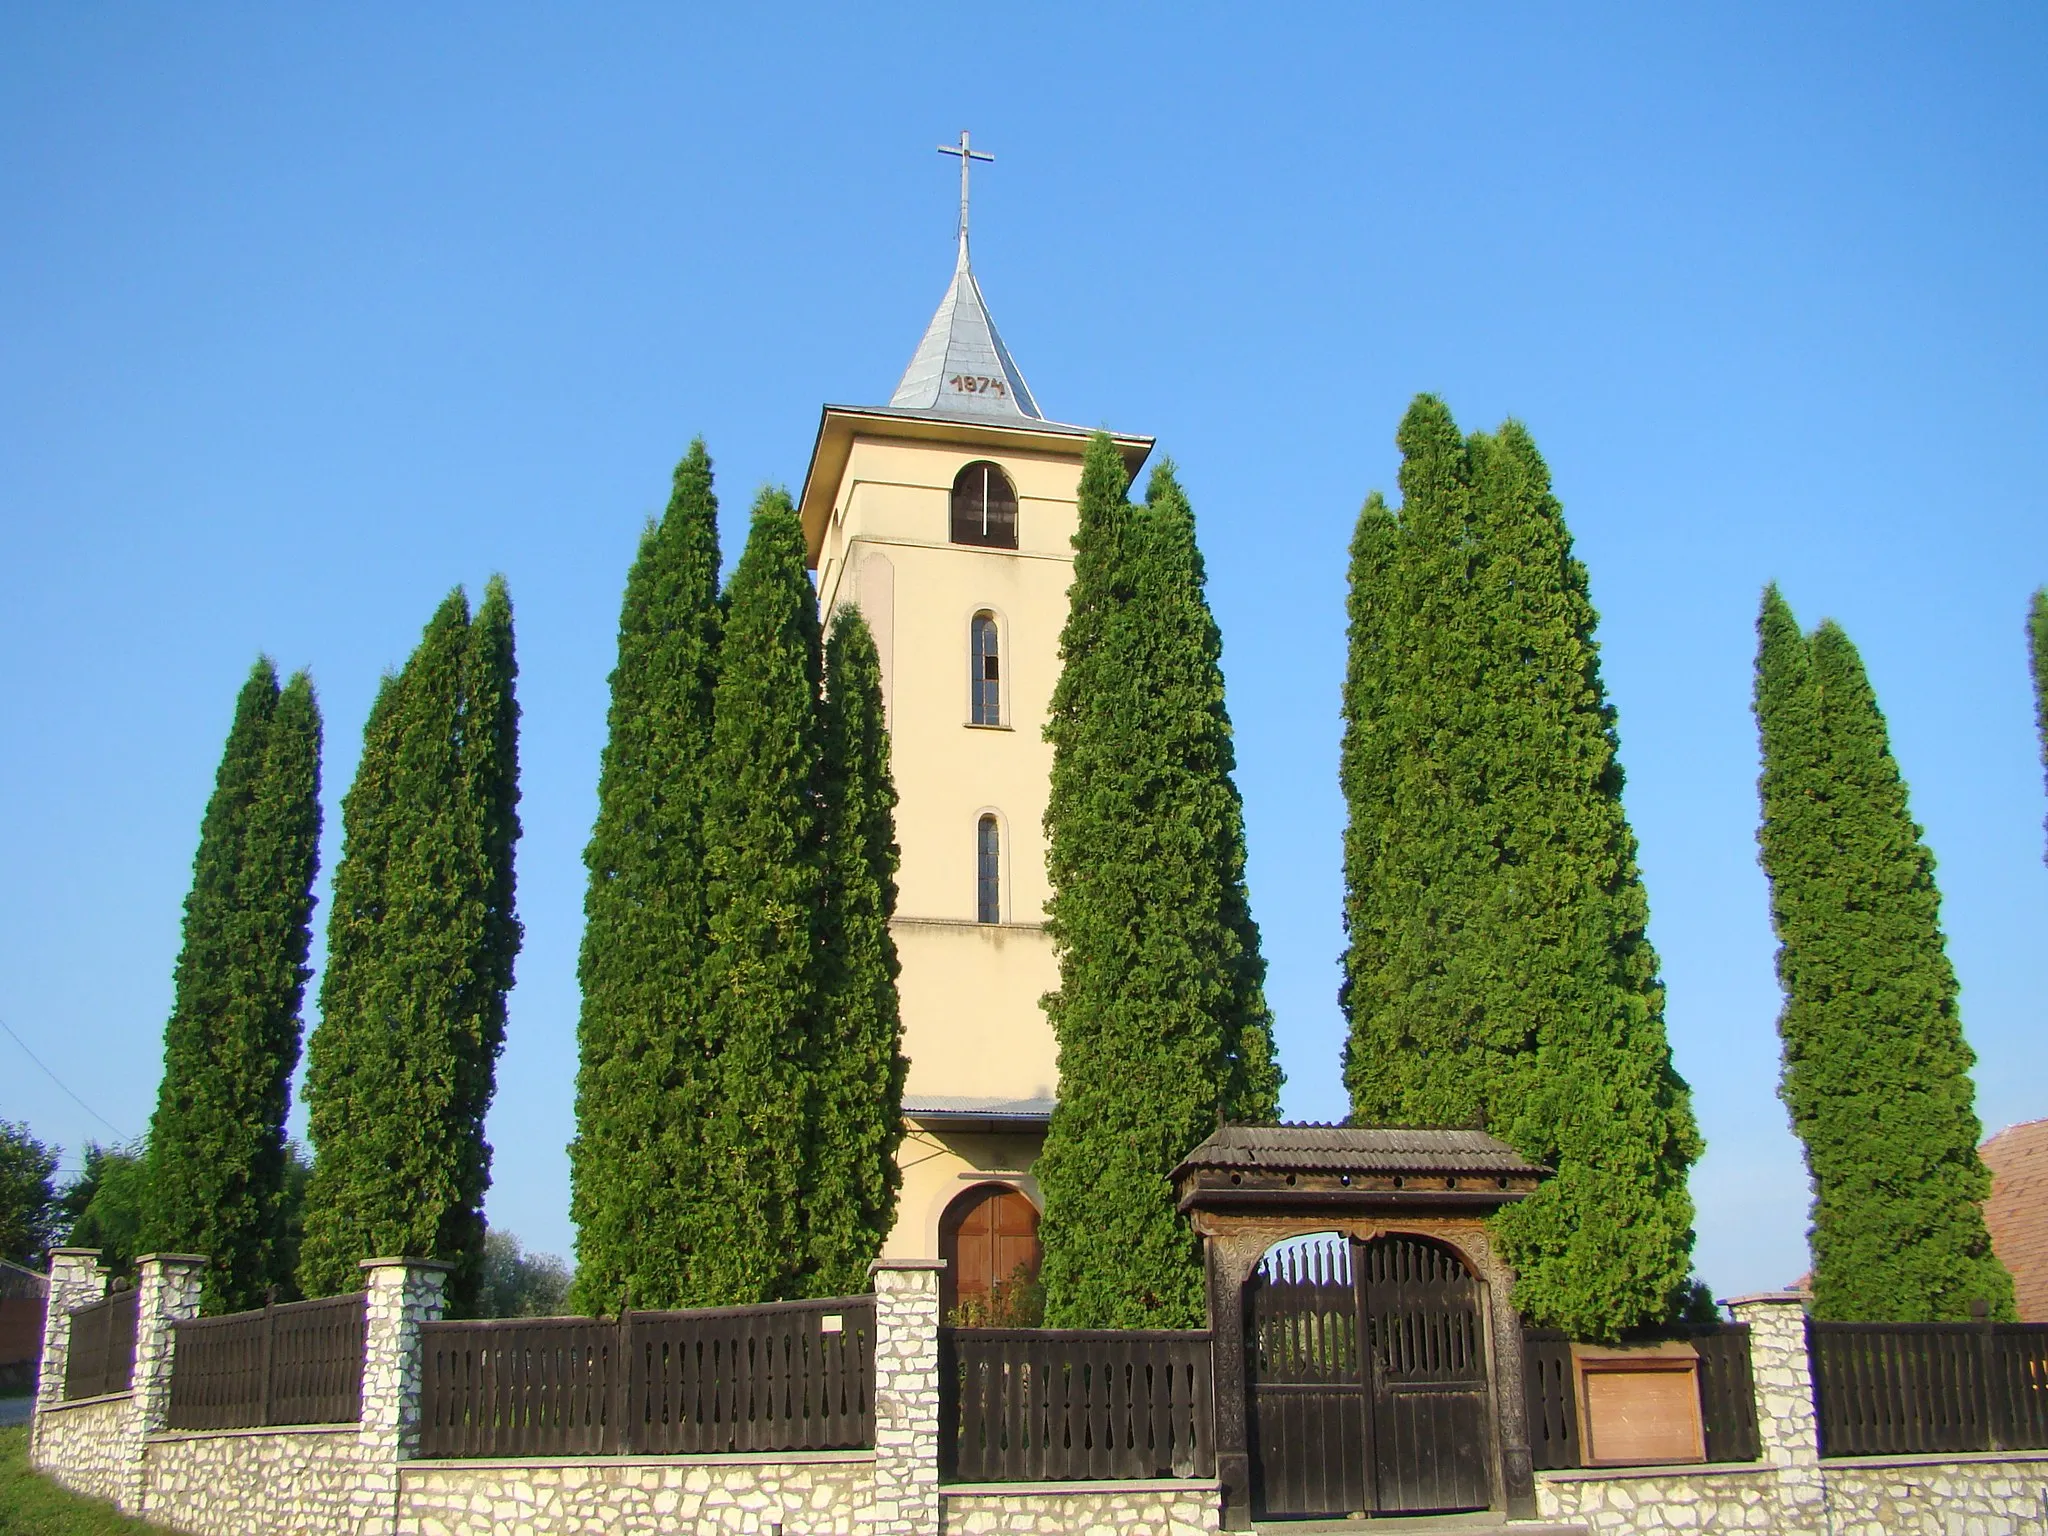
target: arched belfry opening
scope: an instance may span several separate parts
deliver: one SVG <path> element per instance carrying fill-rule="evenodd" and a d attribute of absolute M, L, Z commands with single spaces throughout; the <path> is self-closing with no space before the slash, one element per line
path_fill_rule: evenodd
<path fill-rule="evenodd" d="M 1508 1299 L 1514 1277 L 1494 1249 L 1485 1218 L 1530 1194 L 1548 1172 L 1482 1131 L 1310 1125 L 1222 1126 L 1174 1170 L 1179 1205 L 1203 1239 L 1214 1349 L 1217 1457 L 1228 1529 L 1248 1529 L 1254 1519 L 1332 1518 L 1492 1509 L 1533 1515 L 1534 1485 L 1525 1429 L 1520 1321 Z"/>
<path fill-rule="evenodd" d="M 950 538 L 952 543 L 1007 549 L 1018 548 L 1018 500 L 1015 486 L 1001 467 L 989 460 L 978 460 L 965 465 L 955 477 L 951 494 Z"/>

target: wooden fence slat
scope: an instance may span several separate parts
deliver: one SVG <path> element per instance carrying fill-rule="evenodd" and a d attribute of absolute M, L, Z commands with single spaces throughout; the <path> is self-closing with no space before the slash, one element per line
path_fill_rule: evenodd
<path fill-rule="evenodd" d="M 987 1329 L 948 1329 L 942 1335 L 942 1464 L 948 1476 L 971 1481 L 1063 1481 L 1136 1477 L 1214 1475 L 1212 1339 L 1208 1332 Z"/>
<path fill-rule="evenodd" d="M 867 1296 L 757 1307 L 633 1313 L 614 1323 L 579 1318 L 441 1322 L 423 1325 L 423 1456 L 527 1456 L 858 1448 L 872 1443 L 873 1301 Z M 820 1318 L 828 1312 L 841 1316 L 840 1335 L 824 1335 Z"/>
<path fill-rule="evenodd" d="M 1877 1324 L 1813 1322 L 1808 1326 L 1823 1455 L 1923 1454 L 2048 1448 L 2048 1324 Z"/>
<path fill-rule="evenodd" d="M 128 1289 L 70 1311 L 71 1343 L 66 1365 L 64 1398 L 75 1399 L 127 1391 L 131 1386 L 139 1293 Z"/>
<path fill-rule="evenodd" d="M 365 1297 L 358 1294 L 271 1306 L 237 1314 L 176 1322 L 168 1426 L 177 1429 L 212 1429 L 352 1422 L 360 1417 L 360 1391 L 365 1331 Z"/>

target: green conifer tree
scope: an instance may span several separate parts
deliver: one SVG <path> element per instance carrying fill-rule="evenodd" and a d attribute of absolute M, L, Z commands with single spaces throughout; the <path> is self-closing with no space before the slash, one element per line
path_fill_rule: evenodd
<path fill-rule="evenodd" d="M 280 691 L 272 663 L 260 658 L 243 688 L 202 827 L 166 1039 L 165 1071 L 151 1128 L 142 1240 L 147 1250 L 207 1254 L 201 1304 L 211 1313 L 257 1306 L 271 1285 L 290 1283 L 283 1256 L 286 1181 L 285 1130 L 290 1078 L 298 1060 L 321 817 L 319 801 L 320 719 L 310 680 L 300 672 Z"/>
<path fill-rule="evenodd" d="M 1200 1326 L 1205 1301 L 1196 1238 L 1176 1209 L 1169 1172 L 1224 1117 L 1271 1118 L 1280 1080 L 1262 991 L 1263 969 L 1243 885 L 1243 831 L 1220 668 L 1220 642 L 1204 596 L 1191 512 L 1168 464 L 1159 466 L 1143 508 L 1129 505 L 1122 459 L 1108 436 L 1096 434 L 1083 461 L 1069 617 L 1061 638 L 1062 668 L 1046 733 L 1055 753 L 1046 823 L 1052 894 L 1049 925 L 1060 959 L 1060 988 L 1045 1001 L 1059 1043 L 1061 1094 L 1037 1170 L 1045 1197 L 1043 1282 L 1047 1323 L 1063 1327 Z"/>
<path fill-rule="evenodd" d="M 360 1285 L 359 1260 L 390 1253 L 451 1261 L 450 1305 L 459 1315 L 473 1304 L 481 1271 L 490 1150 L 483 1134 L 520 932 L 514 912 L 513 847 L 518 834 L 515 673 L 510 603 L 501 579 L 494 578 L 473 624 L 460 588 L 443 601 L 403 670 L 385 679 L 371 710 L 357 778 L 343 804 L 344 847 L 335 878 L 320 1026 L 310 1040 L 306 1094 L 316 1158 L 308 1190 L 299 1282 L 308 1295 L 335 1294 Z"/>
<path fill-rule="evenodd" d="M 626 1304 L 656 1308 L 682 1305 L 690 1234 L 682 1219 L 702 1173 L 696 1129 L 710 1087 L 701 1066 L 711 1055 L 695 985 L 709 946 L 703 817 L 721 622 L 718 599 L 719 551 L 711 459 L 699 438 L 676 468 L 667 513 L 645 531 L 624 594 L 596 826 L 588 847 L 576 1136 L 570 1147 L 573 1218 L 579 1228 L 572 1305 L 594 1314 Z"/>
<path fill-rule="evenodd" d="M 1692 1212 L 1685 1176 L 1702 1149 L 1684 1085 L 1671 1063 L 1633 836 L 1623 813 L 1615 723 L 1598 672 L 1594 611 L 1543 461 L 1523 427 L 1462 437 L 1442 401 L 1419 396 L 1400 426 L 1402 508 L 1396 515 L 1376 496 L 1363 509 L 1354 540 L 1342 779 L 1347 798 L 1345 1008 L 1351 1024 L 1344 1068 L 1357 1122 L 1484 1125 L 1557 1171 L 1535 1196 L 1497 1217 L 1496 1232 L 1518 1273 L 1516 1303 L 1533 1321 L 1594 1338 L 1667 1317 L 1680 1302 L 1689 1269 Z"/>
<path fill-rule="evenodd" d="M 799 1292 L 809 1260 L 802 1205 L 817 1008 L 814 960 L 825 874 L 819 848 L 821 635 L 800 522 L 786 492 L 770 489 L 755 503 L 748 540 L 730 585 L 715 701 L 705 817 L 711 941 L 702 974 L 706 1036 L 716 1054 L 701 1065 L 708 1085 L 698 1126 L 702 1173 L 677 1219 L 686 1244 L 680 1291 L 686 1305 L 732 1305 L 784 1298 Z"/>
<path fill-rule="evenodd" d="M 1785 1053 L 1781 1092 L 1804 1148 L 1815 1194 L 1812 1212 L 1813 1313 L 1830 1321 L 1962 1321 L 1978 1300 L 2004 1321 L 2015 1315 L 2011 1279 L 1992 1252 L 1981 1209 L 1991 1181 L 1976 1151 L 1981 1129 L 1973 1109 L 1972 1054 L 1961 1033 L 1955 977 L 1946 956 L 1932 858 L 1914 821 L 1878 705 L 1853 644 L 1832 621 L 1805 638 L 1782 596 L 1771 586 L 1759 613 L 1755 703 L 1762 749 L 1760 844 L 1780 947 L 1776 965 L 1786 1001 L 1778 1023 Z"/>
<path fill-rule="evenodd" d="M 905 1131 L 900 1106 L 908 1063 L 903 1054 L 896 982 L 899 966 L 889 926 L 896 899 L 895 796 L 884 717 L 880 658 L 871 632 L 857 607 L 840 607 L 826 651 L 827 694 L 823 712 L 822 842 L 824 886 L 817 950 L 817 1022 L 813 1042 L 817 1073 L 812 1098 L 804 1208 L 810 1248 L 806 1287 L 814 1295 L 850 1294 L 868 1288 L 868 1269 L 893 1225 L 900 1177 L 895 1155 Z"/>
<path fill-rule="evenodd" d="M 0 1260 L 40 1270 L 47 1262 L 47 1251 L 61 1231 L 62 1203 L 54 1182 L 61 1150 L 40 1142 L 25 1123 L 0 1120 Z"/>
<path fill-rule="evenodd" d="M 2048 586 L 2036 590 L 2031 599 L 2028 620 L 2029 653 L 2034 687 L 2038 735 L 2044 772 L 2048 774 Z M 2044 860 L 2048 860 L 2048 848 L 2044 848 Z"/>

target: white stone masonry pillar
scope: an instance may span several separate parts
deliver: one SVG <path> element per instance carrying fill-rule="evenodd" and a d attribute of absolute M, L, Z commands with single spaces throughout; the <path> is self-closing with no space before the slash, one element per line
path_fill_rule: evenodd
<path fill-rule="evenodd" d="M 876 1260 L 869 1268 L 874 1279 L 876 1322 L 873 1398 L 875 1431 L 874 1498 L 871 1529 L 875 1536 L 937 1536 L 939 1525 L 939 1275 L 945 1260 Z"/>
<path fill-rule="evenodd" d="M 31 1465 L 42 1466 L 35 1449 L 44 1410 L 62 1401 L 70 1338 L 70 1310 L 104 1298 L 109 1276 L 99 1265 L 100 1249 L 62 1248 L 51 1250 L 41 1355 L 31 1434 Z"/>
<path fill-rule="evenodd" d="M 368 1536 L 386 1536 L 398 1528 L 399 1462 L 417 1456 L 423 1371 L 420 1325 L 441 1318 L 449 1264 L 420 1258 L 392 1257 L 360 1261 L 367 1278 L 366 1331 L 358 1441 L 362 1455 L 361 1472 L 352 1494 L 358 1508 L 351 1528 Z"/>
<path fill-rule="evenodd" d="M 206 1256 L 151 1253 L 137 1259 L 138 1289 L 135 1354 L 131 1382 L 132 1402 L 129 1421 L 131 1443 L 127 1493 L 121 1502 L 125 1511 L 139 1516 L 146 1511 L 147 1487 L 146 1437 L 168 1428 L 172 1369 L 174 1365 L 174 1323 L 198 1316 Z"/>
<path fill-rule="evenodd" d="M 136 1348 L 131 1387 L 139 1407 L 139 1433 L 146 1435 L 163 1431 L 168 1426 L 175 1323 L 198 1317 L 206 1256 L 154 1254 L 138 1258 L 138 1298 Z"/>
<path fill-rule="evenodd" d="M 1751 1370 L 1762 1461 L 1780 1468 L 1776 1483 L 1782 1529 L 1801 1531 L 1815 1529 L 1826 1502 L 1819 1463 L 1818 1428 L 1806 1326 L 1805 1297 L 1792 1291 L 1739 1297 L 1725 1303 L 1737 1321 L 1749 1326 Z"/>

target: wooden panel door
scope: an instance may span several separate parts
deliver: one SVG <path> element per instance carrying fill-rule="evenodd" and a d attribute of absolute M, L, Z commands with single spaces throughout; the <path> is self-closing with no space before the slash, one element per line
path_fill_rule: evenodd
<path fill-rule="evenodd" d="M 1009 1186 L 984 1185 L 967 1191 L 952 1203 L 941 1222 L 941 1257 L 948 1261 L 942 1276 L 943 1303 L 947 1314 L 967 1300 L 987 1300 L 996 1286 L 1010 1284 L 1020 1268 L 1027 1280 L 1035 1280 L 1039 1270 L 1038 1212 L 1027 1196 Z"/>

